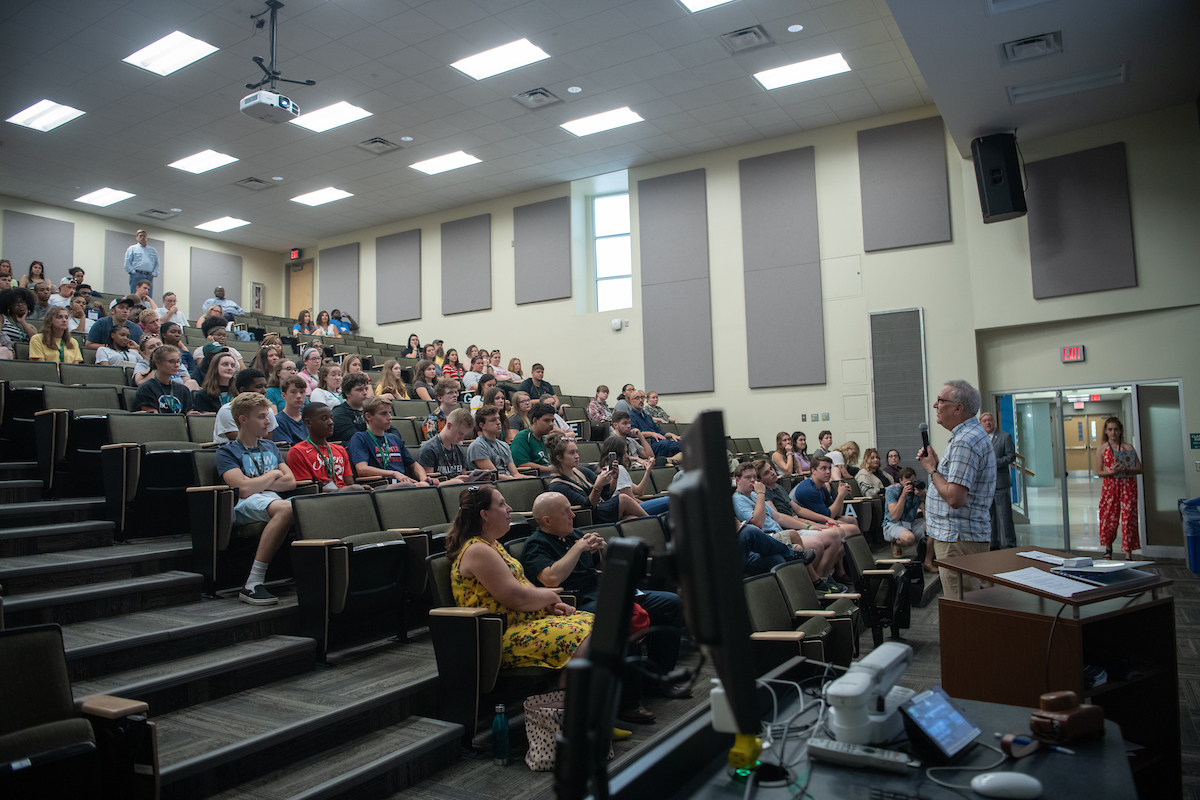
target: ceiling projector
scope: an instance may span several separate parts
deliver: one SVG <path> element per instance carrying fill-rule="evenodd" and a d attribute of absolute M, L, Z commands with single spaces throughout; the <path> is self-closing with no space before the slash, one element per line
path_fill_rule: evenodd
<path fill-rule="evenodd" d="M 240 102 L 240 111 L 248 116 L 260 120 L 273 123 L 280 123 L 290 121 L 299 115 L 298 107 L 286 96 L 267 91 L 258 91 L 243 98 Z"/>

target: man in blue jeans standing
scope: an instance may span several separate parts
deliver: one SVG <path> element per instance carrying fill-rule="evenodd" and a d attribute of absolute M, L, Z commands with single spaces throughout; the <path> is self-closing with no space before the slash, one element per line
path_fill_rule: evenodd
<path fill-rule="evenodd" d="M 130 287 L 129 291 L 131 295 L 135 293 L 138 281 L 143 280 L 153 281 L 159 274 L 159 255 L 155 247 L 147 245 L 147 233 L 143 230 L 138 230 L 136 234 L 136 242 L 127 249 L 124 259 L 124 268 L 128 275 Z"/>

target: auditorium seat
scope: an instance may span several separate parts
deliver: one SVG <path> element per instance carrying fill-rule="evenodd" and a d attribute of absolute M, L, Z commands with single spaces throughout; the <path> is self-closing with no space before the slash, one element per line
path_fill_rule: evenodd
<path fill-rule="evenodd" d="M 835 663 L 846 664 L 859 655 L 860 613 L 856 602 L 862 597 L 857 593 L 831 594 L 819 595 L 813 585 L 806 565 L 799 561 L 790 561 L 776 566 L 772 570 L 787 605 L 788 610 L 795 618 L 818 616 L 827 619 L 834 630 L 835 648 L 837 652 L 830 654 Z"/>
<path fill-rule="evenodd" d="M 439 488 L 420 486 L 382 489 L 375 492 L 374 498 L 382 529 L 388 530 L 404 530 L 421 531 L 433 534 L 442 533 L 448 528 L 453 515 L 448 516 Z M 457 496 L 453 508 L 457 514 Z"/>
<path fill-rule="evenodd" d="M 827 661 L 832 630 L 828 622 L 822 617 L 809 617 L 802 621 L 790 613 L 775 577 L 769 574 L 750 577 L 744 580 L 744 591 L 751 627 L 751 650 L 756 662 L 756 674 L 763 674 L 790 659 L 799 656 L 823 662 Z"/>
<path fill-rule="evenodd" d="M 83 385 L 94 386 L 103 385 L 123 387 L 130 385 L 124 367 L 100 365 L 61 364 L 60 369 L 62 383 L 68 385 Z"/>
<path fill-rule="evenodd" d="M 668 551 L 668 537 L 661 516 L 648 516 L 619 522 L 617 526 L 621 536 L 625 538 L 636 537 L 642 539 L 647 545 L 649 549 L 646 566 L 647 588 L 656 589 L 671 589 L 673 582 L 670 577 L 667 561 Z"/>
<path fill-rule="evenodd" d="M 890 628 L 894 640 L 900 640 L 900 629 L 908 627 L 911 608 L 904 580 L 909 559 L 875 559 L 864 535 L 860 533 L 845 538 L 845 563 L 847 572 L 856 590 L 861 596 L 859 607 L 866 626 L 872 629 L 874 646 L 879 646 L 883 641 L 884 628 Z"/>

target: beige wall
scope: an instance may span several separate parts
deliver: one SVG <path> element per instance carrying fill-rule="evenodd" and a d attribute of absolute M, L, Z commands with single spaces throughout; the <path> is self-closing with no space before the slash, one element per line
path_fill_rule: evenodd
<path fill-rule="evenodd" d="M 284 255 L 246 246 L 226 243 L 214 239 L 157 228 L 151 221 L 135 223 L 86 212 L 46 205 L 0 195 L 0 210 L 10 210 L 74 223 L 74 264 L 55 266 L 64 272 L 71 266 L 79 266 L 85 270 L 89 282 L 101 292 L 103 283 L 105 230 L 129 230 L 132 243 L 132 232 L 140 228 L 145 229 L 149 237 L 163 240 L 165 244 L 163 279 L 164 291 L 175 292 L 180 308 L 188 309 L 190 300 L 190 247 L 197 247 L 241 256 L 243 260 L 243 283 L 240 303 L 249 310 L 251 282 L 263 283 L 266 288 L 266 313 L 284 314 Z M 3 249 L 2 214 L 0 216 L 0 253 Z"/>

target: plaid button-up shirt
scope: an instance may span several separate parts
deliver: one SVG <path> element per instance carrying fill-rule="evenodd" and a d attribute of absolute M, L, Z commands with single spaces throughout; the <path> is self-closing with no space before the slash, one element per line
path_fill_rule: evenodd
<path fill-rule="evenodd" d="M 968 491 L 965 505 L 957 509 L 951 508 L 931 483 L 926 500 L 926 532 L 928 536 L 943 541 L 988 542 L 991 534 L 990 509 L 995 494 L 996 472 L 995 453 L 989 436 L 976 418 L 972 417 L 955 427 L 937 469 L 948 482 L 965 486 Z"/>

